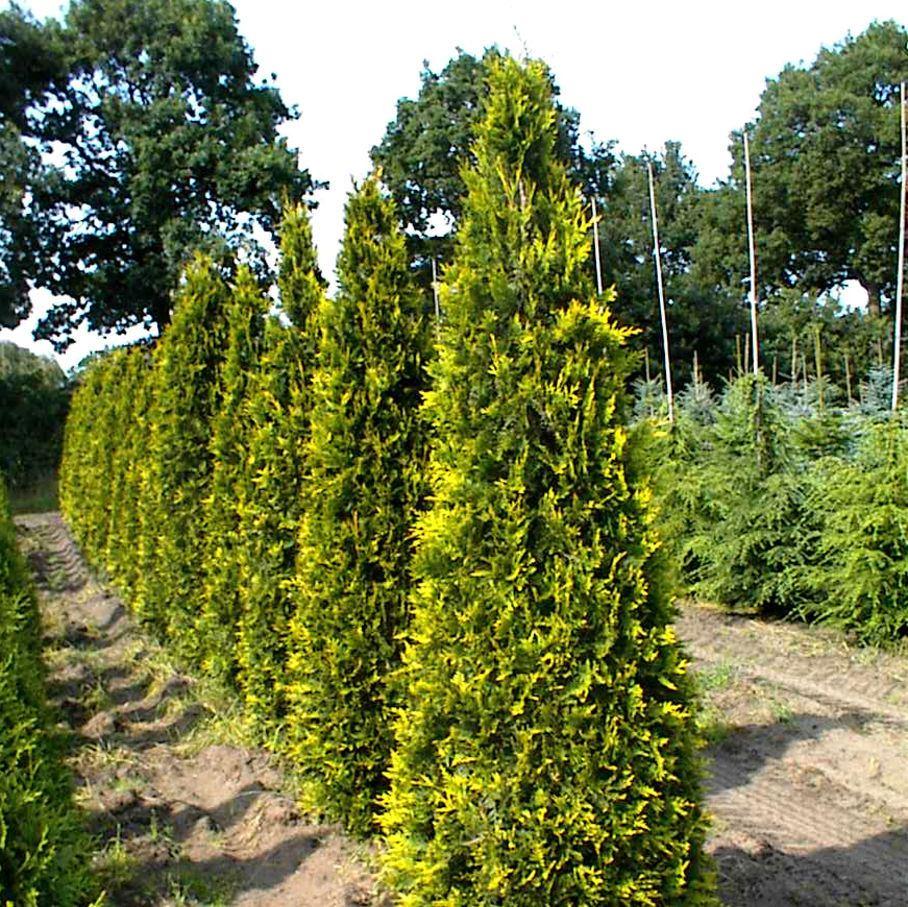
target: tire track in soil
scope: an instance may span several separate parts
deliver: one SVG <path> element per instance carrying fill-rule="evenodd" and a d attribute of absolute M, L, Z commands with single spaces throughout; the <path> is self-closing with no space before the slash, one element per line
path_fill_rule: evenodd
<path fill-rule="evenodd" d="M 78 798 L 90 817 L 91 830 L 106 844 L 99 858 L 111 905 L 227 905 L 266 907 L 346 907 L 379 903 L 373 881 L 361 858 L 369 856 L 332 826 L 308 824 L 298 812 L 284 776 L 272 758 L 262 750 L 241 745 L 230 731 L 232 705 L 210 697 L 202 682 L 175 669 L 163 651 L 140 631 L 119 601 L 92 579 L 58 513 L 17 517 L 20 544 L 34 572 L 44 615 L 50 694 L 75 735 L 71 761 L 76 774 Z M 223 707 L 228 715 L 212 714 Z"/>
<path fill-rule="evenodd" d="M 847 647 L 839 634 L 800 625 L 762 621 L 703 605 L 683 606 L 677 628 L 702 679 L 717 741 L 708 749 L 708 804 L 714 820 L 709 848 L 717 860 L 723 902 L 730 905 L 803 905 L 826 907 L 833 905 L 908 906 L 908 657 Z"/>

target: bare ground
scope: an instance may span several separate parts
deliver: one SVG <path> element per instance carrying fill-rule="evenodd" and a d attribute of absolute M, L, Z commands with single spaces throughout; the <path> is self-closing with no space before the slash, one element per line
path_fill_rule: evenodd
<path fill-rule="evenodd" d="M 180 672 L 161 648 L 139 630 L 121 604 L 90 576 L 57 513 L 17 517 L 21 545 L 35 573 L 44 612 L 50 691 L 74 737 L 72 756 L 80 801 L 101 844 L 98 861 L 110 905 L 144 905 L 235 905 L 245 907 L 350 907 L 375 903 L 374 883 L 366 867 L 369 853 L 345 839 L 337 828 L 310 823 L 297 811 L 295 795 L 286 775 L 267 753 L 249 744 L 236 704 L 226 693 Z"/>
<path fill-rule="evenodd" d="M 710 748 L 708 794 L 714 824 L 710 847 L 717 861 L 723 902 L 732 905 L 817 905 L 908 905 L 908 658 L 848 646 L 839 634 L 800 625 L 762 621 L 702 605 L 685 606 L 677 630 L 688 646 L 706 691 L 707 719 L 714 741 Z"/>
<path fill-rule="evenodd" d="M 295 793 L 278 765 L 246 738 L 236 703 L 229 696 L 183 673 L 134 624 L 121 604 L 90 577 L 58 514 L 18 517 L 21 542 L 36 574 L 46 618 L 51 691 L 76 739 L 72 757 L 82 802 L 103 845 L 98 861 L 113 905 L 215 905 L 327 907 L 378 904 L 367 851 L 347 841 L 337 828 L 308 823 L 295 807 Z M 848 647 L 839 635 L 797 625 L 764 622 L 693 603 L 684 607 L 678 627 L 703 682 L 707 707 L 704 721 L 710 737 L 708 801 L 714 820 L 709 848 L 717 860 L 723 903 L 744 906 L 908 905 L 908 658 Z"/>

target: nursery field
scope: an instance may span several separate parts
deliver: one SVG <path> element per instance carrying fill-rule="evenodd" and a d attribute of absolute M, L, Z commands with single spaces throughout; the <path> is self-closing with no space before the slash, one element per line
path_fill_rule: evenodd
<path fill-rule="evenodd" d="M 787 623 L 763 621 L 711 607 L 689 604 L 683 609 L 678 628 L 692 656 L 705 692 L 705 720 L 710 738 L 707 802 L 713 818 L 710 848 L 718 864 L 722 902 L 738 905 L 904 905 L 908 892 L 908 777 L 905 771 L 908 742 L 908 658 L 848 646 L 839 633 Z"/>
<path fill-rule="evenodd" d="M 96 860 L 109 905 L 208 905 L 319 905 L 325 907 L 374 903 L 371 879 L 359 860 L 360 846 L 349 843 L 334 827 L 306 823 L 295 806 L 295 790 L 269 755 L 246 744 L 237 705 L 216 688 L 177 670 L 161 648 L 139 631 L 119 600 L 93 580 L 57 513 L 18 516 L 19 544 L 34 572 L 44 618 L 50 694 L 75 737 L 71 761 L 77 784 L 77 800 L 89 816 L 90 830 L 101 844 Z"/>
<path fill-rule="evenodd" d="M 51 692 L 77 737 L 73 759 L 81 803 L 90 812 L 94 832 L 106 843 L 98 859 L 113 904 L 352 905 L 378 903 L 365 846 L 350 843 L 335 827 L 307 823 L 297 810 L 292 786 L 273 759 L 244 740 L 238 705 L 217 688 L 176 670 L 163 652 L 137 629 L 120 602 L 92 579 L 59 515 L 45 514 L 18 517 L 19 541 L 37 577 L 47 634 Z M 904 904 L 908 858 L 908 657 L 849 647 L 839 633 L 761 620 L 703 605 L 686 604 L 678 625 L 701 679 L 705 701 L 704 722 L 708 736 L 708 806 L 713 818 L 709 848 L 718 863 L 721 899 L 728 905 Z"/>

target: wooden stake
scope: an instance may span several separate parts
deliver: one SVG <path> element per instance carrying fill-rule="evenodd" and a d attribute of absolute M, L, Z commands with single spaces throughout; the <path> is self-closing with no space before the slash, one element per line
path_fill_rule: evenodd
<path fill-rule="evenodd" d="M 593 229 L 594 237 L 594 254 L 597 288 L 597 293 L 601 296 L 603 292 L 600 255 L 598 225 L 598 221 L 595 196 L 591 198 L 592 206 Z"/>
<path fill-rule="evenodd" d="M 432 265 L 432 284 L 436 324 L 436 330 L 440 324 L 440 309 L 437 282 L 437 270 L 435 257 L 434 256 L 431 263 Z"/>
<path fill-rule="evenodd" d="M 753 371 L 756 376 L 759 372 L 759 346 L 757 328 L 757 302 L 755 246 L 753 225 L 751 173 L 748 136 L 745 130 L 744 138 L 747 214 L 750 267 L 751 330 L 753 341 Z"/>
<path fill-rule="evenodd" d="M 798 369 L 797 356 L 798 352 L 797 345 L 797 334 L 792 334 L 792 346 L 790 366 L 790 382 L 795 383 L 797 379 Z"/>
<path fill-rule="evenodd" d="M 850 366 L 848 353 L 845 349 L 844 354 L 845 375 L 847 396 L 848 404 L 850 405 L 853 399 L 850 372 Z"/>
<path fill-rule="evenodd" d="M 906 170 L 908 168 L 908 152 L 906 152 L 906 124 L 905 83 L 902 81 L 900 88 L 901 176 L 899 241 L 898 248 L 898 268 L 896 288 L 895 319 L 895 329 L 893 363 L 892 412 L 896 412 L 898 404 L 900 369 L 902 322 L 902 302 L 904 275 L 906 214 Z"/>
<path fill-rule="evenodd" d="M 750 332 L 746 332 L 744 342 L 744 357 L 743 370 L 745 374 L 750 371 Z"/>
<path fill-rule="evenodd" d="M 818 396 L 819 408 L 821 412 L 824 410 L 824 404 L 823 373 L 821 353 L 820 333 L 820 329 L 819 325 L 815 325 L 814 329 L 815 343 L 815 354 L 816 376 L 818 391 Z"/>
<path fill-rule="evenodd" d="M 674 422 L 673 393 L 666 307 L 665 303 L 661 259 L 661 253 L 659 243 L 658 225 L 652 164 L 647 162 L 653 238 L 653 253 L 655 262 L 663 344 L 664 366 L 668 404 L 669 421 Z"/>
<path fill-rule="evenodd" d="M 778 354 L 774 352 L 773 356 L 772 379 L 772 385 L 776 387 L 778 375 Z"/>
<path fill-rule="evenodd" d="M 742 372 L 742 357 L 741 338 L 739 334 L 736 334 L 735 341 L 736 339 L 736 371 L 738 376 L 740 376 Z"/>
<path fill-rule="evenodd" d="M 698 351 L 695 349 L 693 353 L 693 379 L 696 388 L 699 384 L 699 372 Z"/>

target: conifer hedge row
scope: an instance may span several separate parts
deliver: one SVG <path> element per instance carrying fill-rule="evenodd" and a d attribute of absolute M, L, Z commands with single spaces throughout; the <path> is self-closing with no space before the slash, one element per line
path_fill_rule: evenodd
<path fill-rule="evenodd" d="M 88 868 L 89 841 L 73 801 L 72 780 L 63 762 L 65 746 L 56 730 L 45 699 L 45 678 L 41 655 L 40 620 L 36 600 L 23 559 L 16 548 L 15 531 L 9 512 L 5 486 L 0 479 L 0 904 L 27 907 L 54 905 L 80 907 L 91 898 L 94 885 Z"/>
<path fill-rule="evenodd" d="M 300 766 L 321 809 L 357 833 L 385 833 L 385 876 L 406 905 L 709 904 L 710 888 L 686 661 L 671 629 L 670 585 L 627 433 L 628 332 L 618 328 L 587 280 L 589 221 L 554 152 L 556 130 L 549 78 L 542 64 L 504 60 L 494 67 L 455 261 L 442 286 L 444 323 L 432 325 L 413 285 L 404 234 L 376 176 L 362 183 L 348 203 L 336 294 L 329 299 L 319 279 L 305 208 L 289 208 L 283 225 L 279 315 L 272 314 L 248 272 L 226 281 L 201 258 L 186 274 L 169 328 L 154 346 L 110 354 L 90 367 L 74 397 L 62 472 L 62 506 L 88 557 L 123 589 L 138 614 L 191 661 L 237 686 L 263 736 Z"/>
<path fill-rule="evenodd" d="M 653 449 L 659 475 L 661 517 L 691 592 L 699 597 L 779 615 L 791 615 L 840 627 L 867 644 L 890 644 L 908 637 L 908 424 L 904 411 L 893 417 L 888 410 L 889 391 L 882 406 L 875 400 L 878 376 L 870 375 L 860 394 L 861 403 L 848 404 L 836 388 L 774 386 L 764 377 L 743 376 L 731 382 L 717 402 L 702 393 L 681 398 L 676 424 Z"/>

